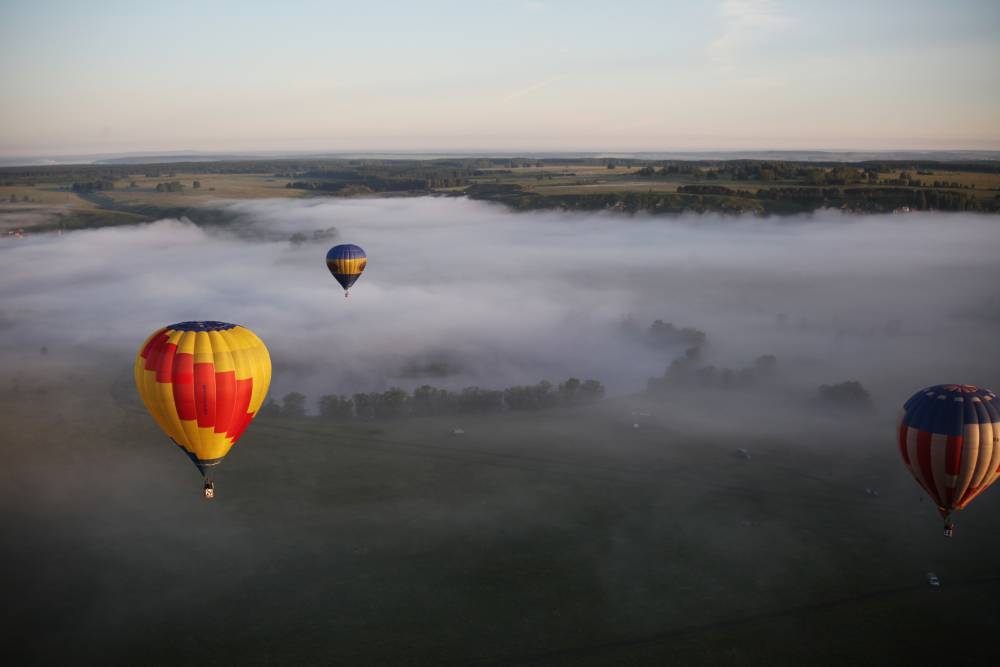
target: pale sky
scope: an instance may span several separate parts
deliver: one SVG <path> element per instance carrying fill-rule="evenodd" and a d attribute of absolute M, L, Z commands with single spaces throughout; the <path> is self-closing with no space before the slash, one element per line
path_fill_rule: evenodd
<path fill-rule="evenodd" d="M 23 156 L 139 151 L 370 150 L 469 150 L 874 149 L 1000 149 L 1000 3 L 994 0 L 894 1 L 731 0 L 716 2 L 636 2 L 524 0 L 433 2 L 190 2 L 1 0 L 0 5 L 0 155 Z"/>

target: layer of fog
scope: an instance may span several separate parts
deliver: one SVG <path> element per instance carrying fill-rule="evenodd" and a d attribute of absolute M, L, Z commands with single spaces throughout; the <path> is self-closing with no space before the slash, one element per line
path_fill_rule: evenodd
<path fill-rule="evenodd" d="M 230 225 L 205 228 L 177 220 L 0 242 L 0 354 L 7 358 L 37 354 L 42 345 L 55 354 L 79 355 L 91 350 L 117 355 L 129 369 L 136 347 L 157 327 L 180 320 L 215 319 L 244 324 L 268 344 L 275 366 L 272 396 L 298 389 L 314 402 L 320 395 L 429 384 L 456 389 L 472 385 L 494 388 L 572 377 L 599 379 L 617 395 L 639 391 L 684 352 L 685 342 L 657 347 L 642 335 L 629 334 L 625 319 L 645 330 L 656 319 L 705 331 L 708 343 L 699 363 L 739 369 L 765 353 L 776 355 L 784 384 L 811 391 L 820 384 L 858 379 L 883 406 L 895 405 L 918 387 L 942 381 L 1000 385 L 1000 359 L 994 349 L 1000 326 L 1000 222 L 988 217 L 934 214 L 857 217 L 828 211 L 797 219 L 723 218 L 709 215 L 661 218 L 612 214 L 512 213 L 501 207 L 457 198 L 273 200 L 224 204 L 235 220 Z M 325 267 L 325 251 L 335 242 L 359 243 L 369 254 L 369 267 L 346 301 Z"/>
<path fill-rule="evenodd" d="M 990 492 L 962 519 L 960 540 L 941 540 L 935 512 L 895 456 L 889 424 L 847 425 L 809 406 L 819 384 L 858 379 L 872 391 L 884 423 L 915 387 L 956 380 L 998 386 L 998 219 L 939 215 L 856 217 L 830 213 L 792 220 L 634 217 L 611 214 L 511 213 L 502 208 L 460 199 L 320 200 L 229 203 L 232 224 L 203 228 L 181 221 L 0 240 L 0 441 L 5 445 L 0 491 L 7 532 L 0 558 L 5 571 L 22 573 L 10 583 L 12 632 L 47 662 L 65 661 L 67 651 L 92 661 L 173 663 L 216 655 L 247 663 L 317 656 L 346 664 L 444 664 L 476 662 L 484 645 L 499 658 L 668 630 L 774 610 L 919 582 L 932 569 L 949 585 L 990 572 Z M 119 409 L 135 396 L 129 377 L 136 348 L 151 331 L 167 323 L 204 317 L 243 323 L 267 341 L 275 363 L 273 394 L 348 392 L 421 384 L 496 387 L 576 376 L 599 378 L 616 394 L 637 393 L 694 340 L 678 334 L 660 342 L 643 333 L 656 318 L 705 331 L 707 342 L 696 364 L 744 369 L 765 353 L 777 358 L 774 378 L 723 390 L 678 382 L 667 396 L 502 421 L 455 417 L 469 435 L 447 440 L 436 422 L 351 429 L 350 438 L 303 433 L 261 418 L 220 471 L 220 498 L 203 503 L 197 473 L 144 413 Z M 370 266 L 347 301 L 322 260 L 334 242 L 357 242 L 369 252 Z M 993 608 L 963 596 L 963 623 L 989 623 Z M 465 619 L 458 636 L 436 633 L 457 615 Z M 754 452 L 749 464 L 730 455 L 737 446 Z M 878 501 L 863 495 L 866 485 L 880 488 Z"/>

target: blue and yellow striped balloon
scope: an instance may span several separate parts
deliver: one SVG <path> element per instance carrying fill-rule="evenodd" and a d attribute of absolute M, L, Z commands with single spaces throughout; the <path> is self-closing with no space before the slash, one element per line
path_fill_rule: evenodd
<path fill-rule="evenodd" d="M 328 251 L 326 260 L 328 269 L 344 289 L 346 293 L 361 275 L 365 268 L 367 261 L 366 254 L 362 248 L 353 244 L 344 244 L 333 247 Z"/>

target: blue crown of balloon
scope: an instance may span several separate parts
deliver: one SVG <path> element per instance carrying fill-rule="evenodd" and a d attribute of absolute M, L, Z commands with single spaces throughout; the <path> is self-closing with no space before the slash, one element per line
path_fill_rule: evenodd
<path fill-rule="evenodd" d="M 187 321 L 169 325 L 167 329 L 178 331 L 188 331 L 201 332 L 218 331 L 231 329 L 236 327 L 237 325 L 229 323 L 217 321 Z"/>

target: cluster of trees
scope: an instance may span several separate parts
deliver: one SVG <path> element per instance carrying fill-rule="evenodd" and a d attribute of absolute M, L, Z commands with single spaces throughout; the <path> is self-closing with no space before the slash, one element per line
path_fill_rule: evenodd
<path fill-rule="evenodd" d="M 286 189 L 295 189 L 315 191 L 334 192 L 339 192 L 350 186 L 342 182 L 328 181 L 291 181 L 286 184 Z M 374 192 L 369 189 L 368 192 Z"/>
<path fill-rule="evenodd" d="M 742 190 L 735 190 L 728 187 L 715 185 L 684 185 L 677 188 L 678 193 L 702 195 L 734 196 L 751 198 L 755 196 L 753 192 Z"/>
<path fill-rule="evenodd" d="M 329 227 L 329 228 L 318 230 L 313 230 L 308 234 L 301 232 L 296 232 L 289 237 L 289 242 L 293 245 L 300 245 L 309 242 L 331 241 L 337 238 L 339 233 L 336 227 Z"/>
<path fill-rule="evenodd" d="M 817 168 L 804 170 L 800 170 L 802 183 L 813 186 L 833 186 L 865 183 L 878 181 L 878 172 L 862 171 L 855 168 L 844 166 L 838 166 L 830 169 L 823 169 Z"/>
<path fill-rule="evenodd" d="M 843 409 L 861 412 L 869 412 L 875 409 L 871 396 L 861 383 L 856 381 L 847 381 L 831 385 L 821 385 L 818 391 L 819 399 L 825 403 Z"/>
<path fill-rule="evenodd" d="M 269 399 L 261 408 L 259 415 L 263 417 L 277 417 L 300 418 L 305 417 L 306 411 L 306 396 L 298 392 L 290 392 L 283 397 L 280 403 L 273 398 Z"/>
<path fill-rule="evenodd" d="M 673 361 L 660 378 L 650 378 L 647 382 L 647 392 L 655 395 L 665 393 L 674 388 L 688 388 L 692 387 L 730 389 L 751 387 L 775 376 L 777 368 L 777 359 L 774 355 L 768 354 L 757 357 L 752 365 L 741 369 L 719 368 L 713 365 L 699 365 L 701 350 L 695 346 L 687 350 L 683 356 Z"/>
<path fill-rule="evenodd" d="M 891 186 L 914 187 L 922 187 L 922 181 L 915 179 L 899 177 L 900 178 L 891 178 L 883 179 L 878 181 L 879 185 Z"/>
<path fill-rule="evenodd" d="M 697 180 L 716 180 L 725 175 L 736 181 L 759 181 L 764 182 L 785 181 L 811 187 L 824 187 L 868 184 L 875 185 L 913 187 L 925 187 L 923 181 L 904 169 L 894 178 L 880 178 L 880 170 L 877 166 L 840 164 L 819 166 L 776 161 L 766 162 L 736 161 L 715 166 L 703 167 L 694 164 L 666 164 L 658 168 L 650 163 L 635 172 L 635 176 L 650 178 L 687 175 Z M 963 185 L 957 182 L 934 181 L 933 188 L 974 189 L 975 185 Z M 918 170 L 917 175 L 932 175 L 931 171 Z M 706 189 L 700 194 L 721 194 Z M 732 189 L 727 194 L 736 194 Z M 689 192 L 698 193 L 697 189 Z"/>
<path fill-rule="evenodd" d="M 647 329 L 642 330 L 638 323 L 631 317 L 627 317 L 621 320 L 620 328 L 622 332 L 653 347 L 660 348 L 674 347 L 678 345 L 683 345 L 687 348 L 696 348 L 700 351 L 707 341 L 707 336 L 705 332 L 692 327 L 679 327 L 670 322 L 665 322 L 660 319 L 655 320 Z"/>
<path fill-rule="evenodd" d="M 887 212 L 903 206 L 918 210 L 973 211 L 982 211 L 995 212 L 1000 211 L 1000 204 L 997 200 L 981 199 L 970 193 L 946 190 L 903 188 L 860 188 L 843 190 L 843 207 L 851 210 L 867 212 Z"/>
<path fill-rule="evenodd" d="M 946 191 L 922 188 L 899 188 L 877 187 L 847 188 L 821 188 L 788 187 L 761 189 L 756 194 L 756 198 L 765 202 L 766 211 L 775 213 L 794 212 L 824 207 L 833 207 L 862 212 L 889 212 L 901 207 L 907 207 L 918 210 L 979 211 L 996 211 L 999 207 L 988 200 L 980 200 L 970 193 Z"/>
<path fill-rule="evenodd" d="M 339 193 L 343 194 L 346 189 L 355 193 L 360 192 L 391 192 L 422 191 L 427 190 L 432 186 L 430 181 L 425 179 L 383 178 L 371 176 L 363 177 L 353 175 L 348 178 L 338 178 L 332 177 L 322 180 L 300 181 L 293 181 L 286 184 L 286 188 Z"/>
<path fill-rule="evenodd" d="M 599 400 L 604 397 L 605 389 L 600 381 L 571 378 L 557 386 L 547 381 L 532 385 L 510 387 L 502 390 L 468 387 L 456 392 L 427 385 L 419 387 L 410 393 L 400 388 L 392 388 L 382 393 L 357 393 L 352 396 L 338 395 L 323 395 L 318 402 L 319 414 L 322 419 L 343 420 L 395 419 L 407 417 L 477 413 L 497 413 L 506 411 L 535 410 L 560 406 L 575 406 Z M 271 398 L 261 409 L 261 416 L 304 417 L 306 409 L 306 397 L 298 392 L 290 392 L 279 402 Z"/>
<path fill-rule="evenodd" d="M 157 192 L 178 192 L 184 190 L 184 185 L 178 181 L 174 180 L 176 181 L 162 182 L 157 184 L 156 189 Z"/>
<path fill-rule="evenodd" d="M 338 191 L 338 186 L 362 185 L 376 192 L 387 192 L 425 190 L 443 187 L 454 187 L 468 184 L 470 176 L 478 170 L 474 165 L 460 161 L 396 161 L 364 160 L 330 167 L 310 169 L 293 174 L 298 180 L 294 180 L 286 187 L 330 191 Z"/>
<path fill-rule="evenodd" d="M 75 192 L 86 192 L 110 190 L 115 189 L 115 181 L 104 179 L 99 179 L 99 180 L 83 182 L 74 182 L 71 189 Z"/>
<path fill-rule="evenodd" d="M 837 208 L 858 212 L 890 212 L 905 206 L 917 210 L 976 211 L 1000 212 L 1000 198 L 978 198 L 970 192 L 913 188 L 866 187 L 850 188 L 825 188 L 796 186 L 763 188 L 755 193 L 712 185 L 681 185 L 676 193 L 631 192 L 623 193 L 564 194 L 549 195 L 526 191 L 514 184 L 476 184 L 465 191 L 472 198 L 501 202 L 516 210 L 533 210 L 556 209 L 571 211 L 609 210 L 630 213 L 643 211 L 652 213 L 715 212 L 725 213 L 790 214 L 808 212 L 822 208 Z"/>
<path fill-rule="evenodd" d="M 919 187 L 926 187 L 922 179 L 915 178 L 909 172 L 903 171 L 895 178 L 879 180 L 879 184 L 896 186 Z M 931 187 L 936 188 L 965 189 L 975 189 L 975 184 L 964 185 L 956 181 L 949 181 L 935 180 Z M 933 172 L 927 171 L 917 171 L 917 175 L 933 175 Z"/>
<path fill-rule="evenodd" d="M 648 339 L 652 345 L 659 347 L 671 346 L 681 343 L 691 348 L 701 349 L 706 342 L 707 336 L 705 332 L 691 327 L 677 327 L 671 323 L 657 319 L 650 326 L 648 330 Z"/>
<path fill-rule="evenodd" d="M 655 177 L 667 178 L 677 176 L 684 176 L 698 180 L 717 180 L 724 177 L 739 181 L 774 181 L 778 180 L 797 181 L 804 181 L 809 178 L 822 183 L 825 178 L 841 179 L 845 182 L 856 177 L 857 169 L 836 166 L 832 176 L 824 169 L 813 166 L 805 166 L 799 163 L 777 162 L 740 161 L 662 163 L 659 168 L 652 164 L 648 164 L 635 172 L 637 176 L 650 178 Z"/>
<path fill-rule="evenodd" d="M 697 176 L 703 173 L 702 167 L 698 164 L 669 162 L 671 163 L 662 163 L 658 170 L 653 164 L 648 164 L 635 172 L 635 175 L 642 177 L 666 177 L 680 175 L 688 175 Z"/>

